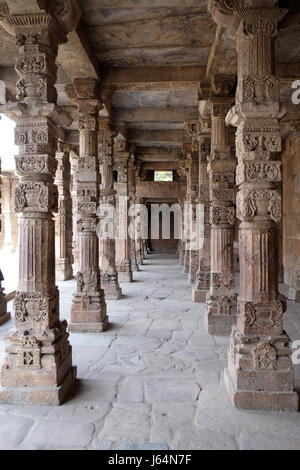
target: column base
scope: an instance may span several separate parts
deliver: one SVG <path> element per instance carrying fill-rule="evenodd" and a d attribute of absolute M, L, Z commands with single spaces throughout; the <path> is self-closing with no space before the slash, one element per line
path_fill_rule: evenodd
<path fill-rule="evenodd" d="M 206 299 L 208 291 L 209 290 L 198 290 L 194 289 L 193 292 L 193 302 L 198 303 L 206 303 Z"/>
<path fill-rule="evenodd" d="M 104 292 L 101 288 L 100 292 L 92 293 L 83 292 L 74 294 L 73 297 L 73 301 L 71 311 L 71 320 L 69 324 L 69 331 L 84 332 L 102 332 L 106 330 L 108 325 L 108 320 L 106 308 L 106 304 L 104 298 Z"/>
<path fill-rule="evenodd" d="M 0 326 L 1 326 L 11 319 L 11 314 L 12 313 L 8 312 L 2 315 L 0 315 Z"/>
<path fill-rule="evenodd" d="M 240 391 L 236 389 L 232 380 L 229 370 L 226 368 L 224 371 L 224 379 L 227 392 L 234 406 L 241 409 L 254 410 L 286 411 L 297 412 L 299 408 L 299 395 L 295 392 L 285 392 L 251 391 Z"/>
<path fill-rule="evenodd" d="M 118 275 L 117 271 L 114 270 L 113 272 L 108 272 L 102 271 L 100 276 L 101 282 L 101 286 L 105 294 L 105 299 L 114 300 L 119 300 L 122 296 L 122 291 L 119 285 Z"/>
<path fill-rule="evenodd" d="M 58 259 L 56 262 L 56 280 L 59 281 L 65 281 L 73 279 L 73 272 L 72 265 L 70 264 L 68 259 Z"/>
<path fill-rule="evenodd" d="M 107 330 L 109 324 L 108 317 L 106 317 L 103 322 L 95 323 L 69 323 L 69 327 L 68 328 L 70 332 L 75 333 L 101 333 Z"/>
<path fill-rule="evenodd" d="M 124 282 L 125 283 L 129 283 L 133 281 L 133 278 L 132 271 L 128 272 L 118 272 L 118 279 L 120 283 Z"/>
<path fill-rule="evenodd" d="M 0 387 L 0 403 L 20 405 L 29 404 L 33 405 L 56 406 L 64 403 L 76 385 L 77 366 L 73 366 L 60 386 L 38 387 Z"/>
<path fill-rule="evenodd" d="M 290 287 L 288 293 L 288 300 L 295 301 L 293 302 L 300 303 L 300 290 L 298 290 L 292 287 Z"/>
<path fill-rule="evenodd" d="M 131 270 L 134 272 L 138 272 L 140 271 L 139 267 L 137 263 L 132 263 L 131 266 Z"/>
<path fill-rule="evenodd" d="M 122 291 L 120 287 L 113 289 L 114 288 L 104 287 L 103 286 L 105 294 L 105 299 L 110 300 L 118 300 L 122 298 Z"/>
<path fill-rule="evenodd" d="M 232 328 L 232 326 L 236 325 L 237 319 L 237 302 L 236 304 L 237 296 L 214 296 L 208 293 L 206 303 L 207 305 L 205 319 L 206 329 L 209 334 L 215 336 L 223 336 L 230 335 Z"/>

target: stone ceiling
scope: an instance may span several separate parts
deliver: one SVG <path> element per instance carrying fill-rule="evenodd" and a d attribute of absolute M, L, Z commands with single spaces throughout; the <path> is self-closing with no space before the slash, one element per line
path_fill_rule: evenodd
<path fill-rule="evenodd" d="M 113 87 L 112 110 L 113 120 L 128 122 L 128 140 L 136 146 L 137 157 L 146 162 L 176 160 L 180 157 L 180 150 L 184 137 L 184 120 L 197 118 L 197 102 L 199 81 L 212 74 L 236 74 L 236 60 L 235 41 L 229 37 L 228 31 L 215 24 L 207 13 L 207 0 L 83 0 L 82 4 L 83 12 L 81 23 L 77 31 L 70 34 L 68 44 L 61 46 L 58 61 L 60 66 L 58 80 L 59 104 L 71 112 L 75 122 L 67 131 L 70 141 L 76 142 L 76 110 L 72 109 L 64 90 L 65 84 L 71 83 L 74 78 L 86 77 L 95 78 L 99 77 L 104 88 Z M 291 15 L 285 19 L 277 41 L 276 58 L 279 74 L 282 78 L 282 99 L 289 101 L 291 80 L 300 78 L 300 66 L 300 5 L 296 1 Z M 0 79 L 5 81 L 12 100 L 15 92 L 16 75 L 13 66 L 17 51 L 12 37 L 0 27 Z"/>

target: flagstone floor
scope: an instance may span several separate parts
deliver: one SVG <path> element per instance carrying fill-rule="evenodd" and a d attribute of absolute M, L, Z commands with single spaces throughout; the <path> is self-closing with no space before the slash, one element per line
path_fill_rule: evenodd
<path fill-rule="evenodd" d="M 149 449 L 158 450 L 177 449 L 300 449 L 300 413 L 288 413 L 245 411 L 233 408 L 226 394 L 223 383 L 223 370 L 226 363 L 228 337 L 211 337 L 205 332 L 204 321 L 205 304 L 194 304 L 191 300 L 191 287 L 175 256 L 149 255 L 140 272 L 134 273 L 135 281 L 131 284 L 122 284 L 124 296 L 120 301 L 107 301 L 111 327 L 105 334 L 71 334 L 74 362 L 78 366 L 79 388 L 78 393 L 61 407 L 22 406 L 0 405 L 0 449 Z M 289 303 L 289 310 L 285 321 L 287 330 L 294 340 L 300 339 L 300 305 Z M 59 283 L 61 295 L 61 317 L 68 320 L 75 281 Z M 4 356 L 4 335 L 13 324 L 13 320 L 0 328 L 0 361 Z M 297 385 L 300 389 L 300 365 L 296 366 Z"/>

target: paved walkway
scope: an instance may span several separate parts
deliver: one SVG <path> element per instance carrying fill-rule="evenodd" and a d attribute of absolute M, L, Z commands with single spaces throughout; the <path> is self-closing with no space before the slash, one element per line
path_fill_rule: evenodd
<path fill-rule="evenodd" d="M 61 407 L 17 406 L 0 405 L 0 449 L 7 449 L 245 449 L 300 449 L 300 413 L 286 413 L 243 411 L 233 408 L 224 389 L 222 374 L 226 361 L 228 337 L 212 337 L 205 333 L 204 320 L 205 305 L 193 304 L 191 300 L 191 287 L 176 258 L 151 255 L 139 273 L 134 273 L 136 282 L 122 286 L 125 296 L 121 301 L 108 301 L 108 309 L 112 327 L 105 334 L 71 334 L 71 340 L 81 385 L 78 395 Z M 300 305 L 290 304 L 286 324 L 287 329 L 294 339 L 300 339 Z M 68 319 L 75 282 L 59 283 L 61 295 L 61 316 Z M 13 321 L 0 328 L 0 360 L 3 360 L 4 343 L 3 336 L 8 328 L 13 325 Z M 300 366 L 295 367 L 300 387 Z"/>

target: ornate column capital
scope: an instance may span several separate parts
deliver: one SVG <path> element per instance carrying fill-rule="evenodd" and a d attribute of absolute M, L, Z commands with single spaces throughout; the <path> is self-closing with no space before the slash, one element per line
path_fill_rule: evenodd
<path fill-rule="evenodd" d="M 234 96 L 236 81 L 236 77 L 234 76 L 216 75 L 211 78 L 211 91 L 209 101 L 210 106 L 211 116 L 215 117 L 220 116 L 225 118 L 225 117 L 233 105 L 234 103 Z"/>
<path fill-rule="evenodd" d="M 98 80 L 89 78 L 74 79 L 74 84 L 66 86 L 65 90 L 67 95 L 70 100 L 76 104 L 80 104 L 81 101 L 85 101 L 87 102 L 92 101 L 92 102 L 96 101 L 99 106 L 99 84 Z"/>
<path fill-rule="evenodd" d="M 9 20 L 10 17 L 14 17 L 27 16 L 32 18 L 32 22 L 37 16 L 46 13 L 54 18 L 61 26 L 65 34 L 67 34 L 76 28 L 80 19 L 82 12 L 81 4 L 79 0 L 31 0 L 30 5 L 30 15 L 28 12 L 28 6 L 25 7 L 25 2 L 17 2 L 13 0 L 1 0 L 0 7 L 0 20 L 4 27 L 10 32 L 12 25 Z"/>
<path fill-rule="evenodd" d="M 288 12 L 288 9 L 280 8 L 237 8 L 237 15 L 241 18 L 242 22 L 243 33 L 247 36 L 261 35 L 261 34 L 273 37 L 278 34 L 278 24 Z"/>

